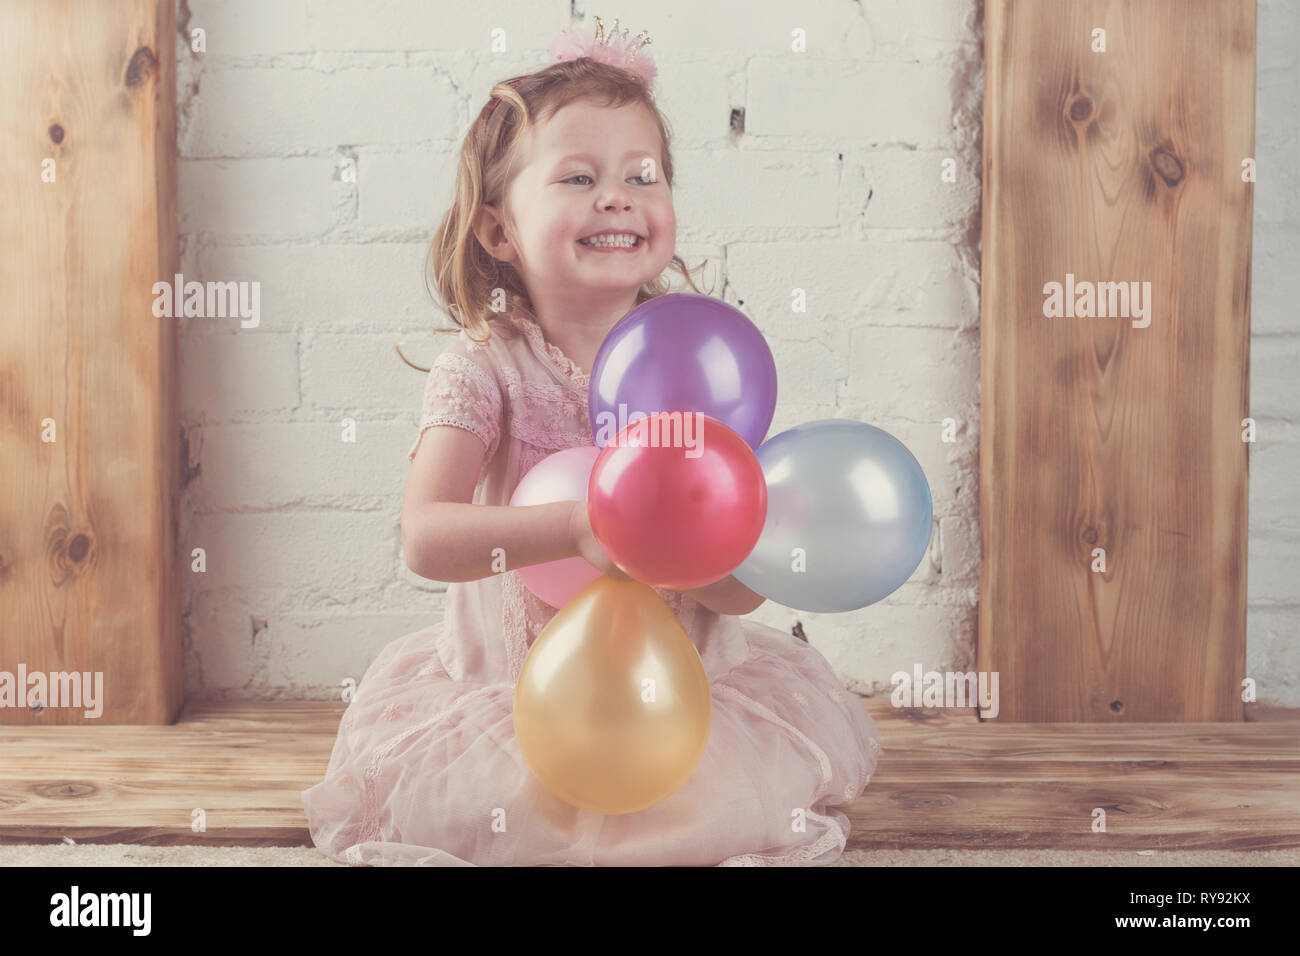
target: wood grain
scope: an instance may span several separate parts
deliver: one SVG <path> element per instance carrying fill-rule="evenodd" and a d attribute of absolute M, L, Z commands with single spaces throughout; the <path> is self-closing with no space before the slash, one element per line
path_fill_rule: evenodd
<path fill-rule="evenodd" d="M 152 286 L 177 271 L 174 3 L 169 0 L 69 3 L 17 0 L 0 5 L 0 171 L 5 209 L 0 221 L 0 613 L 0 671 L 103 673 L 103 715 L 87 718 L 82 707 L 29 707 L 23 686 L 14 706 L 0 707 L 0 724 L 159 723 L 174 720 L 183 697 L 175 504 L 179 479 L 176 332 L 173 320 L 154 318 Z M 53 181 L 42 180 L 44 160 L 53 160 Z"/>
<path fill-rule="evenodd" d="M 1240 438 L 1248 407 L 1250 253 L 1253 185 L 1242 180 L 1242 161 L 1254 153 L 1255 0 L 1075 0 L 1053 4 L 992 0 L 986 4 L 982 302 L 980 669 L 1000 673 L 1000 721 L 1241 721 L 1245 659 L 1248 447 Z M 1129 318 L 1045 317 L 1045 285 L 1069 275 L 1083 282 L 1151 282 L 1150 326 L 1137 328 Z M 1092 52 L 1095 28 L 1105 29 L 1106 52 Z M 1093 570 L 1095 547 L 1105 550 L 1106 571 Z"/>
<path fill-rule="evenodd" d="M 1300 846 L 1300 744 L 1294 712 L 1268 711 L 1264 721 L 1239 723 L 1061 724 L 981 722 L 973 711 L 895 710 L 886 699 L 869 699 L 864 704 L 880 728 L 884 752 L 868 788 L 846 811 L 852 825 L 848 848 L 1074 848 L 1093 849 L 1292 848 Z M 345 704 L 306 701 L 302 703 L 207 703 L 188 706 L 176 726 L 0 728 L 0 843 L 57 842 L 66 836 L 79 842 L 242 845 L 311 845 L 299 794 L 323 778 Z M 1092 832 L 1093 810 L 1106 810 L 1106 832 Z M 204 809 L 206 829 L 197 833 L 190 827 L 194 808 Z"/>

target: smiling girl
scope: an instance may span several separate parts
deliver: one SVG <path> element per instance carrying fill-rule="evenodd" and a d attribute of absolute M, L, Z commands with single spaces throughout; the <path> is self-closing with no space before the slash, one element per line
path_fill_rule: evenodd
<path fill-rule="evenodd" d="M 709 746 L 687 783 L 663 801 L 636 813 L 607 815 L 576 809 L 541 787 L 522 756 L 513 729 L 513 690 L 528 648 L 556 612 L 525 588 L 515 568 L 580 555 L 605 574 L 625 580 L 593 536 L 584 501 L 509 508 L 515 484 L 538 462 L 561 449 L 593 444 L 587 400 L 590 370 L 608 330 L 634 306 L 670 290 L 662 275 L 672 266 L 699 292 L 675 250 L 674 173 L 667 126 L 651 94 L 655 68 L 637 44 L 565 37 L 556 43 L 547 69 L 496 85 L 462 146 L 454 201 L 433 241 L 431 276 L 458 332 L 430 368 L 400 523 L 405 561 L 417 575 L 448 583 L 444 621 L 389 643 L 370 665 L 343 719 L 324 781 L 301 794 L 315 844 L 333 858 L 358 864 L 509 865 L 776 865 L 828 863 L 841 855 L 850 827 L 843 811 L 866 787 L 880 753 L 878 731 L 856 696 L 846 691 L 818 650 L 786 633 L 738 618 L 763 600 L 731 577 L 684 593 L 657 589 L 695 644 L 713 689 Z M 503 548 L 509 571 L 493 565 Z"/>

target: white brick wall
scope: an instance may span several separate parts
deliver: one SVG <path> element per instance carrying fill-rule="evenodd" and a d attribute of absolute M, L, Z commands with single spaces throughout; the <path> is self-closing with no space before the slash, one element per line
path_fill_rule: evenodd
<path fill-rule="evenodd" d="M 496 80 L 538 67 L 553 36 L 572 21 L 570 0 L 505 0 L 469 5 L 451 0 L 189 0 L 178 7 L 182 269 L 188 279 L 261 282 L 261 325 L 243 330 L 236 319 L 182 319 L 182 412 L 191 474 L 183 495 L 182 549 L 205 548 L 208 571 L 186 578 L 186 675 L 190 695 L 265 698 L 332 697 L 386 643 L 441 619 L 442 586 L 411 575 L 400 559 L 400 505 L 424 379 L 397 359 L 394 345 L 425 366 L 448 339 L 429 332 L 440 321 L 423 287 L 422 261 L 434 228 L 451 195 L 460 135 Z M 902 0 L 803 4 L 736 0 L 650 4 L 577 2 L 571 9 L 650 32 L 660 73 L 657 90 L 675 136 L 679 252 L 764 329 L 778 361 L 781 399 L 772 432 L 823 416 L 860 418 L 888 429 L 915 453 L 932 485 L 936 521 L 929 554 L 908 583 L 884 601 L 855 613 L 820 616 L 766 604 L 753 617 L 787 630 L 797 622 L 856 690 L 881 693 L 897 669 L 973 667 L 978 569 L 978 250 L 982 16 L 976 0 Z M 1261 2 L 1253 387 L 1261 442 L 1251 450 L 1250 664 L 1264 700 L 1300 705 L 1295 634 L 1298 611 L 1294 474 L 1300 461 L 1295 408 L 1296 174 L 1284 159 L 1294 148 L 1296 23 L 1278 0 Z M 190 51 L 187 30 L 205 29 L 207 52 Z M 506 29 L 507 53 L 488 51 L 493 28 Z M 946 416 L 959 422 L 955 444 L 938 440 Z M 795 28 L 806 31 L 808 53 L 788 52 Z M 940 163 L 955 159 L 959 182 L 940 182 Z M 807 293 L 807 313 L 791 314 L 791 289 Z M 744 109 L 744 134 L 730 133 L 731 110 Z M 356 421 L 357 442 L 340 441 L 344 418 Z M 356 183 L 339 175 L 343 158 L 356 162 Z"/>
<path fill-rule="evenodd" d="M 1258 441 L 1250 448 L 1249 467 L 1250 483 L 1248 559 L 1247 674 L 1256 679 L 1261 700 L 1292 707 L 1300 706 L 1300 495 L 1300 392 L 1296 387 L 1295 370 L 1300 362 L 1300 326 L 1296 314 L 1300 291 L 1300 172 L 1297 168 L 1297 118 L 1300 112 L 1300 17 L 1294 5 L 1281 0 L 1260 0 L 1257 7 L 1256 162 L 1252 263 L 1251 414 L 1257 421 Z"/>

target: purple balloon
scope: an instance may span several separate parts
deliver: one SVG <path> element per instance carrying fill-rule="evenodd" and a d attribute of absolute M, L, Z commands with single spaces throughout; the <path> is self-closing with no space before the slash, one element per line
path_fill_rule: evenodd
<path fill-rule="evenodd" d="M 721 300 L 698 294 L 677 293 L 658 296 L 631 310 L 613 326 L 602 344 L 592 368 L 588 398 L 590 422 L 596 447 L 602 447 L 627 425 L 655 412 L 699 412 L 726 424 L 755 449 L 762 443 L 773 420 L 777 390 L 776 366 L 763 334 L 743 313 Z"/>

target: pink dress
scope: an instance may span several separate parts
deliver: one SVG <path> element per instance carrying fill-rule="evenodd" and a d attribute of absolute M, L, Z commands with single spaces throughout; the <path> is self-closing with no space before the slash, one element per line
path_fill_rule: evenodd
<path fill-rule="evenodd" d="M 392 641 L 371 662 L 341 722 L 325 778 L 300 794 L 315 846 L 337 861 L 367 865 L 812 865 L 832 862 L 842 853 L 851 827 L 841 807 L 864 791 L 881 753 L 878 730 L 857 696 L 847 691 L 819 651 L 789 634 L 736 616 L 716 614 L 680 592 L 658 590 L 695 643 L 712 686 L 712 726 L 707 751 L 683 787 L 656 805 L 631 814 L 605 815 L 572 807 L 539 785 L 518 748 L 512 718 L 514 686 L 529 646 L 555 612 L 524 587 L 513 570 L 476 581 L 447 585 L 444 621 Z M 492 340 L 480 346 L 462 332 L 436 359 L 428 375 L 419 432 L 408 457 L 413 460 L 425 429 L 442 424 L 465 429 L 482 439 L 488 453 L 474 493 L 475 503 L 506 505 L 521 475 L 545 457 L 564 448 L 594 444 L 587 409 L 588 376 L 550 342 L 531 318 L 513 314 L 492 318 Z"/>

